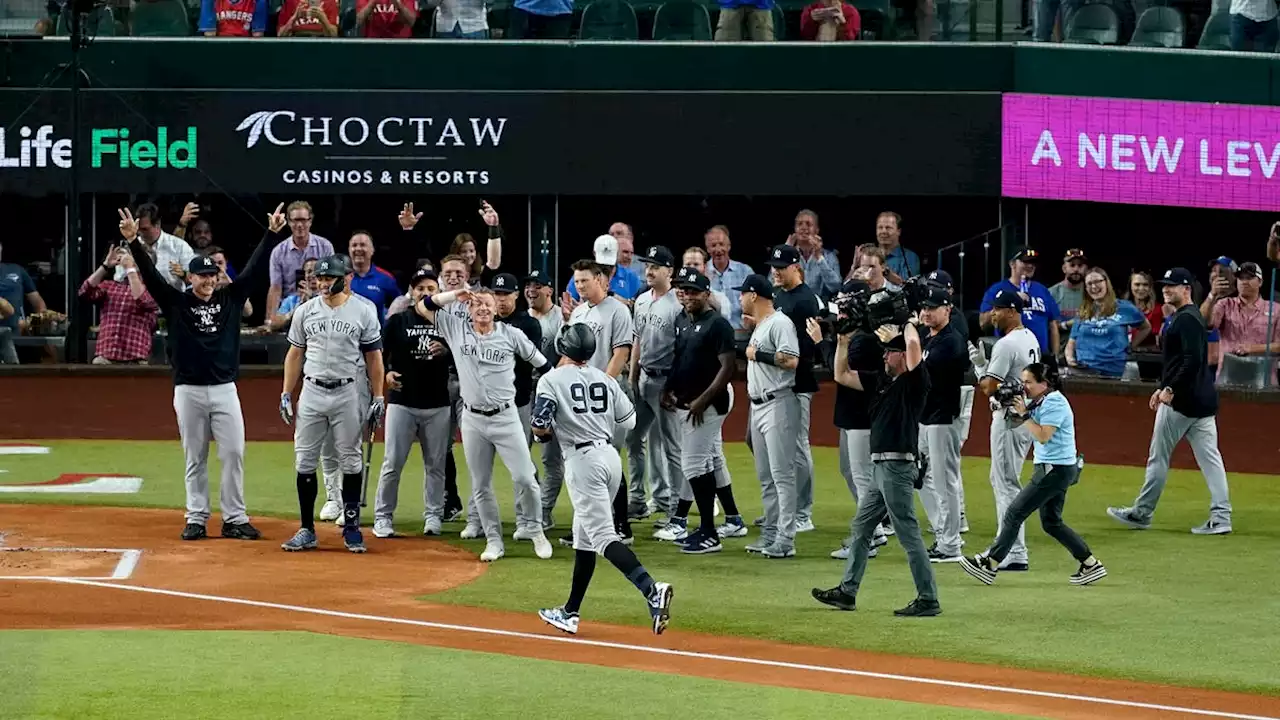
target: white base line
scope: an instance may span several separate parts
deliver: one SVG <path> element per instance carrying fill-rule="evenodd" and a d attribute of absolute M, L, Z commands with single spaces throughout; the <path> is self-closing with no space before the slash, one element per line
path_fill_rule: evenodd
<path fill-rule="evenodd" d="M 61 552 L 112 553 L 121 555 L 111 576 L 77 576 L 73 577 L 59 576 L 0 576 L 0 580 L 31 580 L 46 581 L 69 580 L 123 580 L 128 579 L 136 568 L 142 554 L 142 550 L 134 549 L 87 548 L 63 547 L 33 548 L 23 547 L 0 547 L 0 552 Z M 0 535 L 0 541 L 4 536 Z"/>
<path fill-rule="evenodd" d="M 68 578 L 48 578 L 55 582 L 218 602 L 339 618 L 499 636 L 680 657 L 816 672 L 964 689 L 1178 713 L 1238 720 L 1280 720 L 1279 718 L 1129 701 L 1098 697 L 934 679 L 771 660 L 687 651 L 507 630 L 370 615 L 155 588 Z"/>

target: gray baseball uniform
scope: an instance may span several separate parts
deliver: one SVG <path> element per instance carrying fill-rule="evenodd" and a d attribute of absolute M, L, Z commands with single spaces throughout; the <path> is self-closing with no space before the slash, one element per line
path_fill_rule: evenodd
<path fill-rule="evenodd" d="M 342 472 L 338 458 L 334 434 L 331 432 L 326 435 L 321 452 L 320 464 L 327 500 L 341 503 Z M 357 365 L 357 384 L 358 407 L 367 409 L 371 403 L 371 389 L 368 383 L 367 372 L 363 354 L 359 354 Z M 377 314 L 377 307 L 365 297 L 353 293 L 350 301 L 367 303 Z M 338 522 L 343 522 L 340 515 Z"/>
<path fill-rule="evenodd" d="M 1006 510 L 1022 489 L 1020 478 L 1023 465 L 1034 441 L 1024 425 L 1011 430 L 1007 427 L 1002 410 L 995 410 L 992 417 L 990 432 L 991 462 L 990 481 L 994 490 L 998 523 L 1002 523 Z M 998 339 L 992 350 L 992 355 L 983 373 L 984 378 L 989 377 L 1001 382 L 1010 378 L 1020 378 L 1022 370 L 1029 364 L 1040 361 L 1040 344 L 1034 333 L 1024 325 Z M 1024 528 L 1019 528 L 1017 539 L 1003 564 L 1028 562 Z"/>
<path fill-rule="evenodd" d="M 751 405 L 750 430 L 757 474 L 760 479 L 765 516 L 760 545 L 779 543 L 788 548 L 793 548 L 796 523 L 797 491 L 795 480 L 797 446 L 795 440 L 799 427 L 801 410 L 799 397 L 793 393 L 796 371 L 751 360 L 747 367 L 747 386 Z M 755 346 L 757 352 L 782 353 L 799 357 L 799 342 L 795 327 L 791 319 L 781 312 L 775 311 L 757 324 L 752 333 L 749 344 Z"/>
<path fill-rule="evenodd" d="M 574 549 L 602 553 L 609 544 L 619 540 L 613 517 L 613 502 L 622 481 L 621 457 L 613 446 L 613 439 L 618 433 L 633 427 L 636 410 L 617 381 L 592 366 L 565 365 L 554 369 L 539 380 L 535 396 L 555 403 L 552 423 L 554 438 L 565 458 L 565 475 L 574 515 L 572 530 Z"/>
<path fill-rule="evenodd" d="M 692 496 L 681 469 L 681 443 L 678 413 L 662 409 L 661 397 L 674 356 L 676 319 L 682 311 L 673 288 L 658 297 L 651 288 L 637 297 L 634 306 L 635 339 L 639 346 L 639 377 L 631 379 L 638 385 L 635 428 L 627 435 L 628 462 L 630 471 L 629 506 L 632 511 L 645 507 L 645 480 L 647 465 L 653 465 L 652 496 L 660 510 L 669 511 L 674 508 L 677 497 Z"/>
<path fill-rule="evenodd" d="M 371 303 L 358 301 L 351 297 L 338 307 L 330 307 L 323 297 L 316 297 L 299 306 L 293 315 L 287 338 L 292 345 L 306 349 L 303 369 L 304 385 L 299 398 L 295 426 L 295 460 L 297 473 L 310 473 L 316 470 L 326 435 L 332 431 L 340 468 L 344 474 L 356 474 L 362 471 L 361 434 L 369 403 L 361 404 L 360 387 L 366 383 L 363 373 L 363 353 L 381 348 L 381 329 L 376 310 Z"/>
<path fill-rule="evenodd" d="M 555 340 L 564 322 L 563 314 L 560 307 L 553 305 L 546 313 L 540 316 L 530 307 L 529 315 L 538 321 L 542 329 L 543 346 L 539 349 L 548 357 L 554 354 L 554 346 Z"/>
<path fill-rule="evenodd" d="M 564 457 L 557 442 L 540 444 L 544 478 L 543 486 L 559 489 L 564 482 Z M 540 322 L 542 329 L 543 344 L 542 351 L 547 357 L 555 356 L 555 340 L 565 322 L 560 306 L 552 305 L 544 315 L 538 316 L 531 309 L 529 314 Z M 544 527 L 552 524 L 552 518 L 549 511 L 544 511 L 542 518 Z M 527 426 L 529 418 L 521 417 Z M 544 494 L 543 500 L 544 506 L 548 501 Z"/>
<path fill-rule="evenodd" d="M 477 507 L 482 528 L 490 545 L 502 545 L 503 534 L 498 505 L 492 486 L 492 475 L 495 452 L 507 467 L 518 496 L 525 498 L 525 507 L 519 509 L 523 517 L 537 518 L 541 499 L 525 431 L 515 405 L 515 364 L 517 357 L 537 367 L 545 366 L 546 359 L 521 330 L 505 323 L 495 322 L 492 332 L 478 334 L 467 320 L 461 319 L 447 307 L 436 313 L 436 324 L 452 351 L 458 376 L 458 385 L 462 408 L 460 422 L 464 454 L 472 483 L 472 502 Z"/>

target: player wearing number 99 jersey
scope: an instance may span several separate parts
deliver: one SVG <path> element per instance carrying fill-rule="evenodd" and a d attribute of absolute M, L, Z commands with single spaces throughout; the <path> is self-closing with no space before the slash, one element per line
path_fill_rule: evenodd
<path fill-rule="evenodd" d="M 566 324 L 556 340 L 556 349 L 566 362 L 543 376 L 538 382 L 531 422 L 535 438 L 540 442 L 557 442 L 565 459 L 565 480 L 574 512 L 573 535 L 575 561 L 569 598 L 563 606 L 540 610 L 539 615 L 549 624 L 569 634 L 577 633 L 580 607 L 594 571 L 597 555 L 603 555 L 641 591 L 647 601 L 655 634 L 661 634 L 668 622 L 672 590 L 669 584 L 654 581 L 633 553 L 621 540 L 614 522 L 614 501 L 623 483 L 620 455 L 614 446 L 614 437 L 635 425 L 635 408 L 615 379 L 586 363 L 596 350 L 595 332 L 585 323 Z"/>

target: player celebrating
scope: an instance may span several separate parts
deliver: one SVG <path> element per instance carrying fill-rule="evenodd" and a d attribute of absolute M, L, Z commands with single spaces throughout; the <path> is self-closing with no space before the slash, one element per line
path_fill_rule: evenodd
<path fill-rule="evenodd" d="M 555 355 L 555 341 L 564 322 L 564 315 L 561 307 L 553 302 L 554 288 L 541 271 L 535 270 L 526 275 L 524 294 L 529 306 L 528 314 L 539 322 L 541 327 L 543 343 L 540 349 L 549 359 Z M 558 443 L 547 443 L 542 445 L 542 459 L 544 474 L 547 479 L 540 487 L 562 487 L 564 472 L 563 460 Z M 554 528 L 554 520 L 550 513 L 544 510 L 542 518 L 543 530 Z"/>
<path fill-rule="evenodd" d="M 342 501 L 343 472 L 333 428 L 329 428 L 321 447 L 320 464 L 321 477 L 326 493 L 326 501 L 322 506 L 319 517 L 322 521 L 333 520 L 337 526 L 342 527 L 345 523 Z M 350 257 L 345 254 L 337 253 L 333 256 L 345 265 L 347 273 L 344 277 L 344 284 L 351 294 L 350 300 L 355 303 L 368 303 L 381 316 L 381 311 L 375 303 L 357 292 L 354 282 L 355 274 Z M 357 355 L 357 362 L 354 375 L 358 378 L 356 406 L 362 408 L 369 407 L 372 397 L 363 355 Z"/>
<path fill-rule="evenodd" d="M 681 282 L 683 312 L 675 321 L 676 338 L 671 369 L 663 393 L 663 406 L 676 412 L 681 440 L 681 469 L 687 486 L 696 500 L 700 515 L 700 529 L 678 543 L 685 554 L 705 554 L 719 552 L 722 548 L 714 519 L 717 472 L 724 469 L 724 456 L 719 450 L 723 423 L 730 409 L 730 397 L 726 389 L 737 366 L 733 326 L 720 313 L 709 306 L 710 282 L 706 276 L 690 269 Z"/>
<path fill-rule="evenodd" d="M 610 561 L 647 599 L 654 634 L 661 634 L 668 624 L 673 591 L 670 583 L 656 582 L 617 534 L 612 506 L 622 487 L 622 466 L 613 439 L 635 426 L 635 409 L 615 379 L 587 363 L 597 352 L 595 332 L 586 324 L 566 324 L 556 341 L 556 350 L 566 361 L 538 381 L 532 421 L 534 435 L 541 442 L 558 441 L 565 458 L 566 479 L 574 512 L 573 537 L 575 559 L 570 596 L 563 606 L 538 611 L 543 621 L 567 633 L 575 635 L 579 626 L 581 604 L 593 576 L 597 553 Z"/>
<path fill-rule="evenodd" d="M 442 337 L 420 302 L 423 298 L 439 291 L 435 272 L 423 268 L 414 274 L 409 288 L 414 304 L 408 311 L 389 316 L 384 333 L 384 360 L 388 403 L 385 433 L 385 452 L 376 494 L 374 536 L 381 538 L 394 536 L 393 521 L 402 471 L 415 439 L 419 442 L 425 471 L 423 535 L 434 536 L 441 534 L 444 506 L 445 479 L 444 471 L 451 430 L 451 404 L 448 391 L 447 357 Z"/>
<path fill-rule="evenodd" d="M 342 473 L 343 541 L 349 552 L 360 553 L 367 551 L 359 527 L 362 480 L 361 446 L 367 414 L 370 425 L 378 425 L 385 411 L 381 329 L 375 309 L 371 303 L 355 301 L 345 279 L 350 270 L 346 262 L 333 255 L 320 260 L 314 269 L 319 294 L 294 311 L 288 336 L 291 346 L 286 357 L 280 411 L 285 424 L 293 423 L 292 393 L 301 375 L 306 379 L 298 402 L 294 441 L 301 528 L 281 548 L 287 551 L 303 551 L 318 547 L 313 519 L 318 488 L 316 470 L 326 434 L 332 431 Z M 362 406 L 358 387 L 363 379 L 355 377 L 362 355 L 373 398 L 367 409 Z"/>
<path fill-rule="evenodd" d="M 189 264 L 190 291 L 179 292 L 158 272 L 145 246 L 138 238 L 138 224 L 128 209 L 119 210 L 121 235 L 128 241 L 138 272 L 167 321 L 174 381 L 174 402 L 185 459 L 186 521 L 181 537 L 186 541 L 206 538 L 210 507 L 207 461 L 210 440 L 216 441 L 222 470 L 220 496 L 223 537 L 256 540 L 261 533 L 251 525 L 245 511 L 243 465 L 245 443 L 243 418 L 235 381 L 238 377 L 241 318 L 245 301 L 262 279 L 266 257 L 286 223 L 282 204 L 268 218 L 268 230 L 240 274 L 227 286 L 215 289 L 220 269 L 210 257 L 196 256 Z"/>
<path fill-rule="evenodd" d="M 459 378 L 459 391 L 463 408 L 460 422 L 465 456 L 472 481 L 472 502 L 477 508 L 482 529 L 488 543 L 479 559 L 491 563 L 505 555 L 501 518 L 492 486 L 492 474 L 495 451 L 510 472 L 517 497 L 527 504 L 517 515 L 524 518 L 537 518 L 541 500 L 525 432 L 515 405 L 515 363 L 517 357 L 544 371 L 550 370 L 548 361 L 523 332 L 511 325 L 495 322 L 496 301 L 492 292 L 486 289 L 449 291 L 426 297 L 420 302 L 427 317 L 435 322 L 452 351 Z M 539 558 L 550 559 L 552 548 L 539 525 L 526 531 Z M 455 302 L 465 302 L 470 318 L 469 323 L 445 309 Z"/>

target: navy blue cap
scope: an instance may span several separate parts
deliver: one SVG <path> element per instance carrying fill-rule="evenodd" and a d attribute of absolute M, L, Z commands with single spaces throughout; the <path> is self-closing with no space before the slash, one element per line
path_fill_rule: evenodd
<path fill-rule="evenodd" d="M 418 269 L 411 277 L 410 282 L 410 286 L 416 285 L 419 282 L 425 280 L 438 280 L 438 275 L 434 270 L 428 267 L 424 267 Z"/>
<path fill-rule="evenodd" d="M 195 256 L 189 263 L 187 272 L 191 274 L 204 275 L 215 275 L 220 274 L 221 270 L 215 261 L 211 258 L 207 256 Z"/>
<path fill-rule="evenodd" d="M 951 305 L 951 301 L 950 294 L 946 288 L 936 285 L 927 286 L 926 294 L 920 300 L 920 306 L 928 308 L 934 308 Z"/>
<path fill-rule="evenodd" d="M 516 276 L 510 273 L 501 273 L 494 276 L 488 285 L 488 289 L 495 293 L 506 294 L 519 292 L 521 288 L 519 281 Z"/>
<path fill-rule="evenodd" d="M 930 272 L 926 280 L 930 284 L 936 285 L 950 289 L 953 288 L 953 278 L 947 271 L 939 269 Z"/>
<path fill-rule="evenodd" d="M 709 279 L 703 274 L 695 269 L 686 267 L 682 269 L 675 286 L 681 289 L 705 292 L 709 292 L 711 288 Z"/>
<path fill-rule="evenodd" d="M 883 350 L 888 351 L 906 351 L 905 335 L 900 333 L 886 342 L 882 342 L 881 345 Z"/>
<path fill-rule="evenodd" d="M 638 256 L 635 258 L 641 262 L 656 265 L 662 267 L 674 267 L 675 262 L 672 252 L 665 246 L 651 246 L 644 255 Z"/>
<path fill-rule="evenodd" d="M 531 283 L 539 285 L 551 285 L 550 281 L 545 274 L 538 270 L 534 270 L 526 275 L 524 281 L 526 285 Z"/>
<path fill-rule="evenodd" d="M 993 308 L 1007 308 L 1022 311 L 1025 307 L 1025 303 L 1022 298 L 1017 292 L 1007 289 L 1000 289 L 995 295 L 992 301 Z"/>
<path fill-rule="evenodd" d="M 1194 277 L 1190 271 L 1184 268 L 1179 267 L 1167 270 L 1157 281 L 1159 285 L 1194 286 Z"/>
<path fill-rule="evenodd" d="M 757 294 L 763 298 L 772 300 L 773 296 L 773 287 L 771 282 L 762 275 L 757 274 L 753 274 L 746 277 L 740 286 L 732 288 L 742 292 L 752 292 Z"/>
<path fill-rule="evenodd" d="M 774 246 L 770 251 L 770 256 L 766 263 L 768 266 L 776 268 L 784 268 L 801 262 L 801 258 L 799 252 L 794 246 L 783 244 Z"/>

